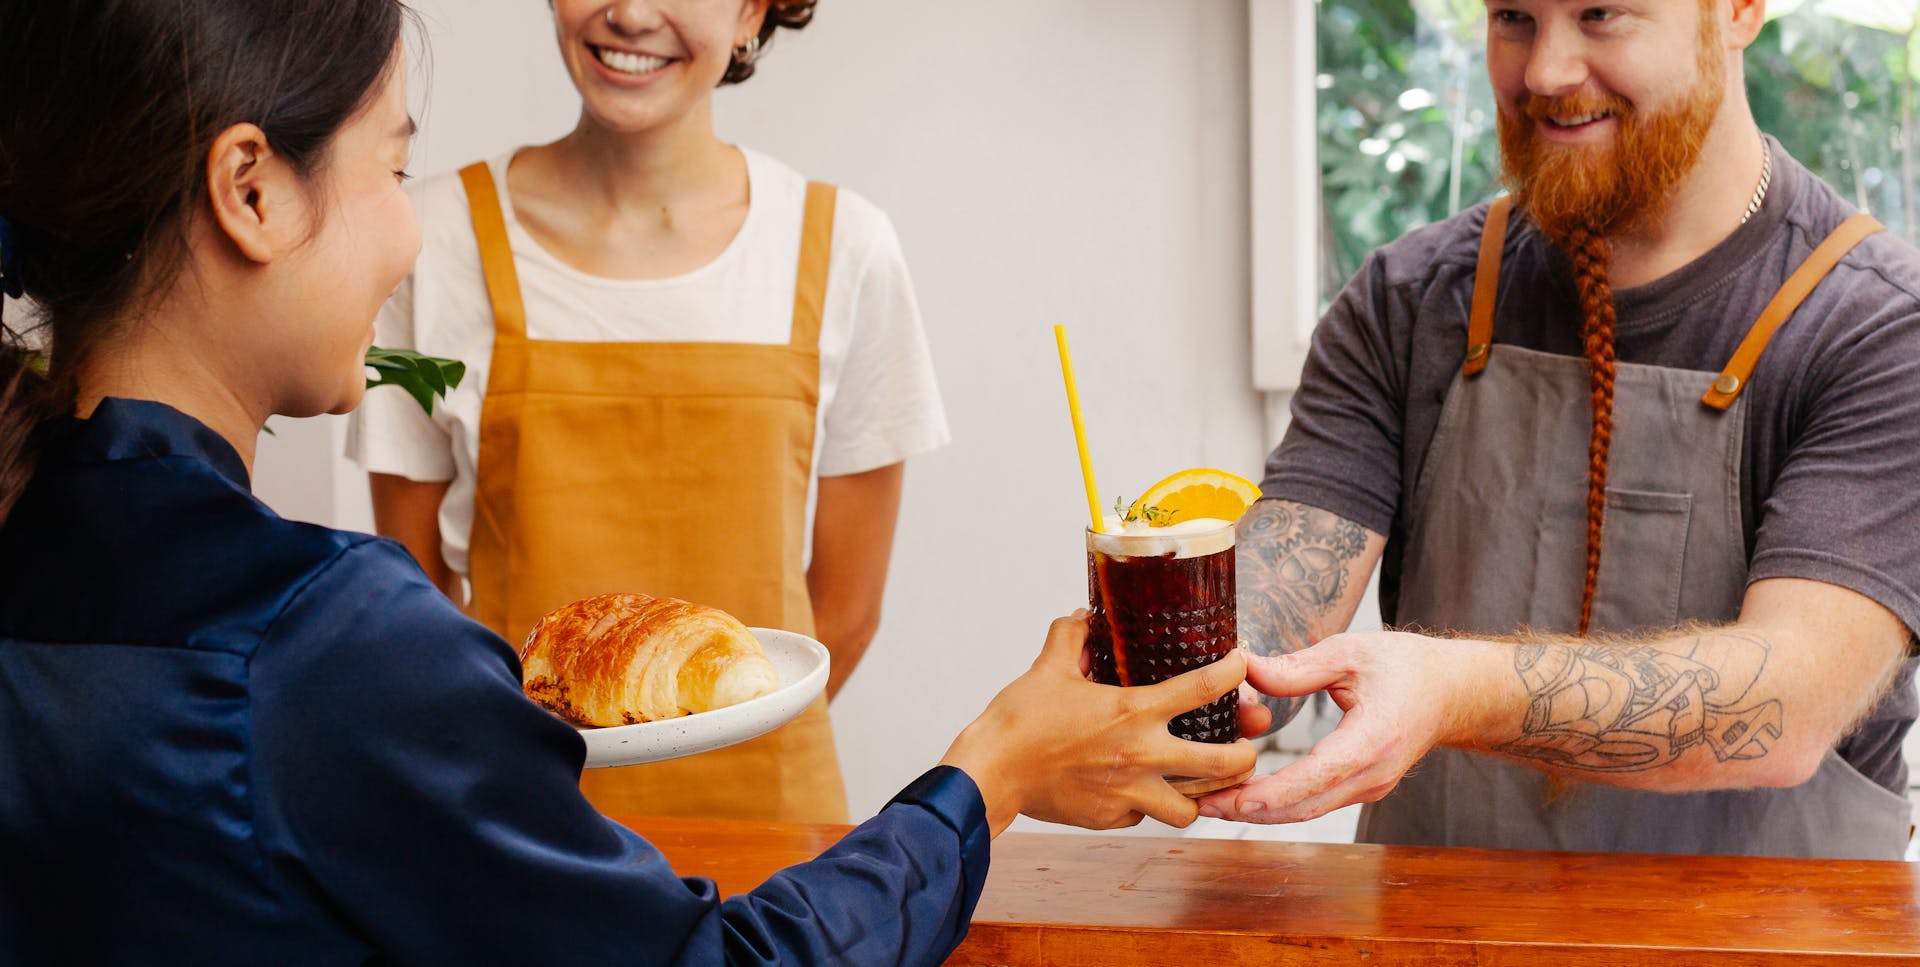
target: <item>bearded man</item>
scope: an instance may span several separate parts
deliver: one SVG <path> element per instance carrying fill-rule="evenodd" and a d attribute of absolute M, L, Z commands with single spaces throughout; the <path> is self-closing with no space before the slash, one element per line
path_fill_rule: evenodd
<path fill-rule="evenodd" d="M 1487 49 L 1509 197 L 1413 232 L 1374 253 L 1320 323 L 1285 438 L 1270 458 L 1262 498 L 1239 525 L 1240 628 L 1260 658 L 1248 676 L 1283 722 L 1302 696 L 1325 688 L 1346 715 L 1301 761 L 1203 800 L 1204 814 L 1264 822 L 1299 821 L 1362 801 L 1361 841 L 1485 847 L 1900 859 L 1911 829 L 1901 744 L 1916 715 L 1911 655 L 1920 623 L 1920 252 L 1880 230 L 1758 130 L 1746 100 L 1741 54 L 1764 23 L 1764 0 L 1488 0 Z M 1386 625 L 1429 633 L 1343 634 L 1377 562 Z"/>

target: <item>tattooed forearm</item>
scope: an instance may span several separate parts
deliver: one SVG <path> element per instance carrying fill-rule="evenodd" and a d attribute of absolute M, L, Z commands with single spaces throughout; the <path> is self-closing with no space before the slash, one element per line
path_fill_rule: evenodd
<path fill-rule="evenodd" d="M 1289 501 L 1261 500 L 1248 510 L 1236 527 L 1237 616 L 1239 636 L 1254 653 L 1265 655 L 1286 654 L 1311 645 L 1324 636 L 1343 629 L 1353 607 L 1347 599 L 1349 566 L 1365 552 L 1368 541 L 1363 527 L 1328 512 Z M 1282 726 L 1298 712 L 1304 698 L 1261 696 L 1273 714 L 1273 729 Z"/>
<path fill-rule="evenodd" d="M 1719 762 L 1762 758 L 1782 737 L 1783 705 L 1778 699 L 1749 699 L 1749 693 L 1767 663 L 1771 643 L 1753 633 L 1719 630 L 1648 644 L 1614 644 L 1587 642 L 1521 644 L 1514 663 L 1531 696 L 1519 738 L 1494 751 L 1573 769 L 1597 772 L 1628 772 L 1652 769 L 1671 763 L 1694 746 L 1705 746 Z"/>

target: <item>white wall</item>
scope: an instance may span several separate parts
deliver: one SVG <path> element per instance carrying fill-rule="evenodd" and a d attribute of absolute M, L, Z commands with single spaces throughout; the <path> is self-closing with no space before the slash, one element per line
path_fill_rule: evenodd
<path fill-rule="evenodd" d="M 1102 490 L 1133 495 L 1174 468 L 1214 464 L 1257 477 L 1265 449 L 1262 409 L 1249 380 L 1246 11 L 1244 0 L 982 0 L 958 6 L 926 0 L 825 0 L 811 28 L 778 38 L 756 79 L 717 96 L 720 133 L 863 193 L 893 216 L 912 266 L 955 436 L 952 447 L 911 463 L 882 630 L 867 659 L 833 707 L 854 813 L 864 816 L 940 756 L 953 735 L 1033 657 L 1048 620 L 1085 602 L 1082 530 L 1087 516 L 1049 327 L 1068 324 Z M 414 172 L 431 175 L 516 143 L 550 139 L 569 128 L 578 106 L 554 53 L 547 10 L 538 0 L 418 0 L 432 39 L 432 74 Z M 264 497 L 294 515 L 360 529 L 370 526 L 363 479 L 338 459 L 338 421 L 275 421 L 280 435 L 262 445 L 258 486 Z"/>

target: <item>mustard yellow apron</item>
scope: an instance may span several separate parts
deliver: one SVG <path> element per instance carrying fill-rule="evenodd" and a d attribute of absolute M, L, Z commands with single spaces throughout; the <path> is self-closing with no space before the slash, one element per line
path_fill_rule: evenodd
<path fill-rule="evenodd" d="M 819 341 L 835 206 L 833 187 L 809 183 L 790 343 L 783 345 L 714 343 L 576 342 L 527 339 L 524 306 L 492 173 L 480 162 L 462 170 L 494 316 L 495 339 L 482 413 L 470 565 L 474 616 L 518 646 L 540 615 L 572 600 L 603 592 L 638 592 L 680 598 L 724 609 L 749 625 L 813 633 L 813 616 L 801 562 L 819 390 Z M 846 822 L 848 808 L 824 697 L 790 724 L 756 740 L 697 756 L 643 766 L 585 770 L 581 788 L 604 813 L 713 817 L 792 822 Z"/>

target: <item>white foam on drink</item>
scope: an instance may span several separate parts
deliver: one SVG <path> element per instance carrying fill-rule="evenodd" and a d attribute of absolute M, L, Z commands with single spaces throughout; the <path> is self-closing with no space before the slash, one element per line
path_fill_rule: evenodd
<path fill-rule="evenodd" d="M 1114 558 L 1172 556 L 1180 559 L 1204 556 L 1234 547 L 1234 528 L 1231 522 L 1214 518 L 1193 519 L 1162 527 L 1153 527 L 1142 521 L 1123 523 L 1119 516 L 1110 515 L 1105 518 L 1106 533 L 1088 533 L 1088 548 Z"/>

